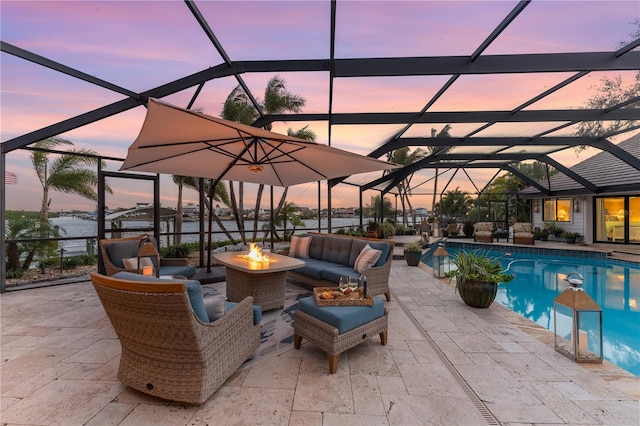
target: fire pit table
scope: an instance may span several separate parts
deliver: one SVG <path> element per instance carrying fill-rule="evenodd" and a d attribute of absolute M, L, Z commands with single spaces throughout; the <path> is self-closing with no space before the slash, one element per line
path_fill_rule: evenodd
<path fill-rule="evenodd" d="M 291 257 L 268 252 L 269 261 L 258 261 L 247 258 L 248 252 L 244 252 L 232 252 L 216 253 L 211 256 L 226 267 L 226 293 L 228 301 L 239 302 L 247 296 L 252 296 L 255 305 L 260 305 L 263 311 L 284 307 L 286 280 L 286 271 L 303 267 L 305 262 Z"/>

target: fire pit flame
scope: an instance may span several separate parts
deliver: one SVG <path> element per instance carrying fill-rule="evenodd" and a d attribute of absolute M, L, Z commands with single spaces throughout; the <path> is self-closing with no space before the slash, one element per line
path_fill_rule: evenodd
<path fill-rule="evenodd" d="M 252 261 L 263 262 L 267 263 L 270 261 L 268 256 L 262 254 L 261 249 L 256 243 L 250 243 L 250 248 L 249 253 L 243 256 L 245 258 Z"/>

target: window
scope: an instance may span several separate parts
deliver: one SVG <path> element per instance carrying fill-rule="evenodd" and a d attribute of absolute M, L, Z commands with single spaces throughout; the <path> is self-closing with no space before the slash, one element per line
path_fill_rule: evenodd
<path fill-rule="evenodd" d="M 545 199 L 544 202 L 543 216 L 543 220 L 547 221 L 568 222 L 572 222 L 572 216 L 571 199 L 567 198 L 568 199 Z"/>
<path fill-rule="evenodd" d="M 595 202 L 595 236 L 597 242 L 640 243 L 640 196 L 631 196 L 607 197 L 596 197 Z"/>

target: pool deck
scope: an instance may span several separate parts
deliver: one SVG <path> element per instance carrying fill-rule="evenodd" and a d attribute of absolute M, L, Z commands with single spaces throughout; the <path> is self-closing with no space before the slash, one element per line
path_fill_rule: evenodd
<path fill-rule="evenodd" d="M 553 333 L 496 304 L 485 310 L 466 307 L 447 280 L 435 279 L 427 266 L 410 267 L 402 260 L 393 260 L 390 279 L 392 302 L 384 302 L 390 312 L 388 345 L 382 347 L 377 336 L 341 355 L 337 373 L 330 376 L 326 359 L 318 349 L 304 341 L 301 351 L 293 349 L 237 372 L 202 406 L 186 406 L 157 399 L 127 388 L 115 379 L 121 347 L 89 281 L 4 293 L 0 298 L 1 337 L 0 418 L 2 424 L 41 425 L 247 425 L 361 425 L 577 425 L 638 425 L 640 421 L 640 379 L 610 364 L 576 364 L 553 349 Z"/>

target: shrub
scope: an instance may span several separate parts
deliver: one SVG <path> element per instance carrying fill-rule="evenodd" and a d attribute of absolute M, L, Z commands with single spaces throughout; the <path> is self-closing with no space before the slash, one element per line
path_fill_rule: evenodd
<path fill-rule="evenodd" d="M 20 269 L 15 269 L 11 270 L 7 270 L 6 273 L 6 278 L 9 279 L 14 279 L 21 278 L 24 274 L 24 270 Z"/>
<path fill-rule="evenodd" d="M 183 258 L 188 257 L 191 252 L 191 250 L 189 246 L 185 244 L 179 245 L 174 245 L 166 247 L 160 249 L 160 253 L 161 257 L 166 258 Z"/>

